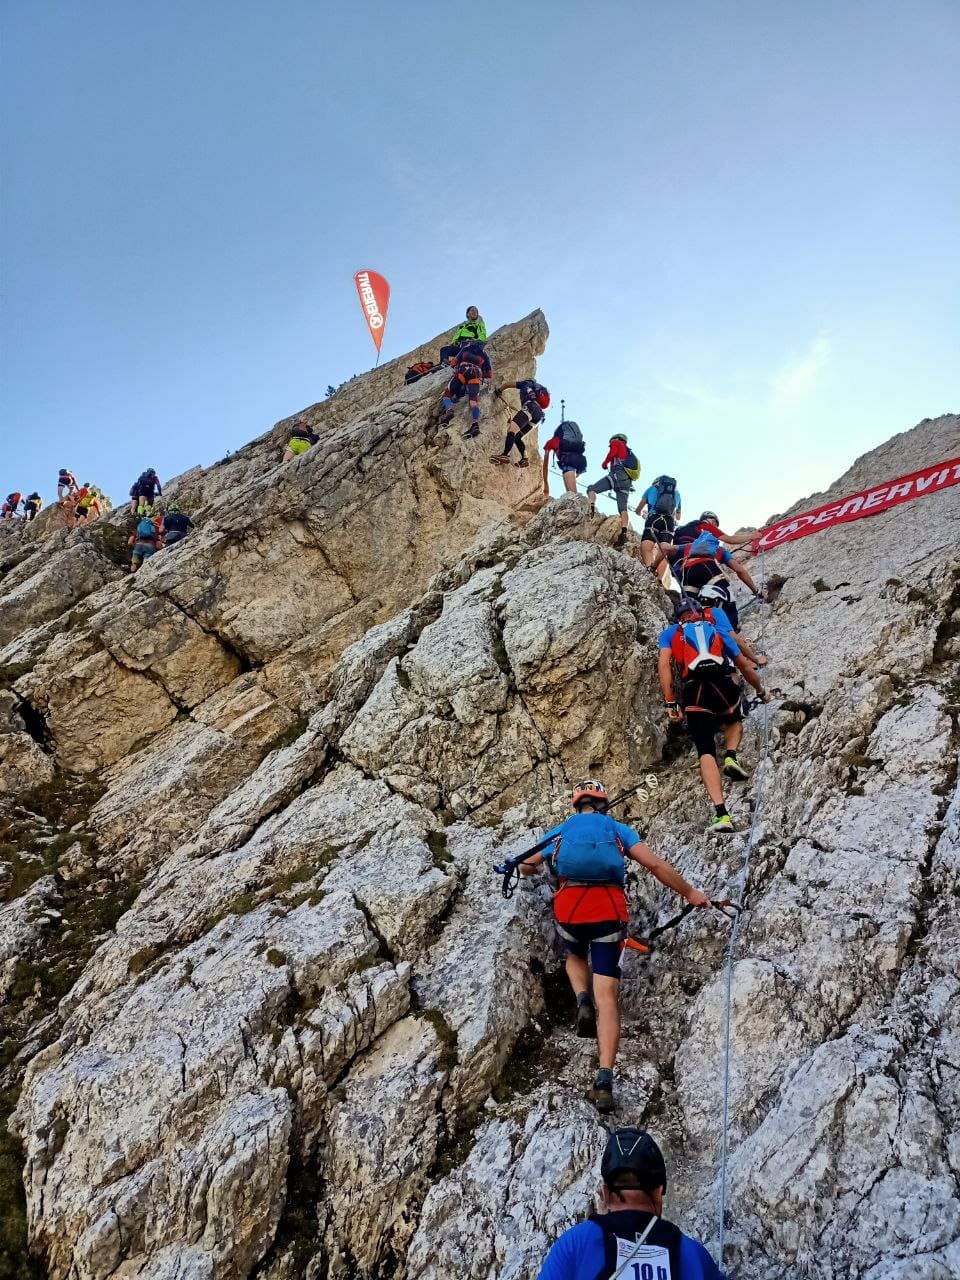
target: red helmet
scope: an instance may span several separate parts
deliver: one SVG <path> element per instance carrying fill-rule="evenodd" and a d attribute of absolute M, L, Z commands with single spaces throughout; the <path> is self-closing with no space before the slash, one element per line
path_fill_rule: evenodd
<path fill-rule="evenodd" d="M 580 801 L 585 799 L 593 801 L 600 801 L 606 804 L 608 795 L 603 783 L 597 780 L 588 780 L 580 781 L 574 788 L 571 797 L 571 804 L 575 808 Z"/>

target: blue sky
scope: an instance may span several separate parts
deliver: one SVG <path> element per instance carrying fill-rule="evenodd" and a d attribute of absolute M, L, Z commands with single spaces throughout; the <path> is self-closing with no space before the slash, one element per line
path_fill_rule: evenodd
<path fill-rule="evenodd" d="M 351 278 L 363 265 L 385 273 L 394 289 L 383 357 L 401 354 L 479 305 L 491 329 L 542 305 L 553 331 L 539 374 L 586 431 L 595 475 L 609 434 L 625 429 L 649 478 L 664 470 L 678 477 L 688 510 L 715 507 L 726 525 L 758 521 L 833 480 L 857 455 L 919 419 L 959 409 L 960 9 L 955 0 L 758 2 L 488 3 L 467 12 L 446 5 L 168 0 L 156 5 L 8 0 L 1 10 L 2 342 L 0 486 L 51 493 L 57 465 L 68 465 L 119 499 L 146 464 L 165 477 L 223 455 L 374 361 Z"/>

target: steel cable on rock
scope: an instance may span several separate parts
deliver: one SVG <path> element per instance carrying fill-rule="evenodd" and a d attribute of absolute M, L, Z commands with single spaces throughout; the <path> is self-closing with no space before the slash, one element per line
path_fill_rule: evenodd
<path fill-rule="evenodd" d="M 742 922 L 752 854 L 755 844 L 762 797 L 770 758 L 770 711 L 765 707 L 760 757 L 756 773 L 755 800 L 744 853 L 744 860 L 739 879 L 738 911 L 732 927 L 727 947 L 725 971 L 722 1064 L 722 1092 L 718 1203 L 718 1265 L 723 1268 L 727 1182 L 729 1104 L 731 1065 L 732 977 L 736 950 Z M 765 553 L 761 547 L 760 556 L 760 592 L 762 596 L 766 588 Z M 760 652 L 765 653 L 766 613 L 761 608 L 760 631 Z"/>

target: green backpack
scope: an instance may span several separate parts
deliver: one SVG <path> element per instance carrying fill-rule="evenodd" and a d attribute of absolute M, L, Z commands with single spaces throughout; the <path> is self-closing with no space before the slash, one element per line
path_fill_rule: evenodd
<path fill-rule="evenodd" d="M 637 481 L 641 472 L 641 466 L 634 452 L 628 448 L 627 453 L 627 457 L 622 465 L 624 470 L 631 481 Z"/>

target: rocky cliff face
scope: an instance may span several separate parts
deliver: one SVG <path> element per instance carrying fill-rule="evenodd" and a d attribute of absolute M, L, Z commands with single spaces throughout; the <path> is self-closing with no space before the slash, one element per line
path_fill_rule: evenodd
<path fill-rule="evenodd" d="M 563 811 L 569 781 L 599 771 L 613 787 L 650 780 L 627 814 L 687 876 L 717 893 L 739 885 L 747 840 L 708 845 L 694 758 L 665 730 L 653 659 L 668 599 L 579 497 L 543 505 L 536 469 L 491 468 L 509 410 L 488 399 L 479 446 L 433 424 L 441 374 L 403 389 L 402 370 L 432 343 L 305 411 L 322 443 L 292 464 L 278 462 L 289 421 L 211 469 L 187 473 L 174 487 L 201 530 L 126 577 L 123 513 L 70 533 L 39 522 L 0 541 L 4 901 L 0 953 L 6 1107 L 13 1136 L 1 1149 L 4 1249 L 59 1277 L 533 1277 L 552 1237 L 590 1207 L 604 1131 L 582 1094 L 593 1060 L 568 1029 L 570 1007 L 550 943 L 548 891 L 532 882 L 505 902 L 489 866 Z M 955 800 L 960 602 L 960 498 L 951 490 L 780 548 L 765 558 L 772 602 L 745 615 L 771 655 L 772 705 L 750 716 L 745 757 L 767 761 L 731 805 L 743 828 L 756 816 L 744 922 L 732 969 L 727 1258 L 741 1276 L 948 1276 L 960 1269 L 960 933 L 954 918 L 960 873 L 960 811 Z M 627 959 L 619 1121 L 646 1124 L 664 1141 L 674 1173 L 673 1214 L 715 1244 L 726 924 L 691 916 L 646 959 Z M 957 418 L 926 422 L 859 461 L 830 497 L 960 452 Z M 490 350 L 501 381 L 531 374 L 547 333 L 538 313 L 495 334 Z M 677 903 L 649 879 L 634 888 L 638 924 L 672 914 Z"/>

